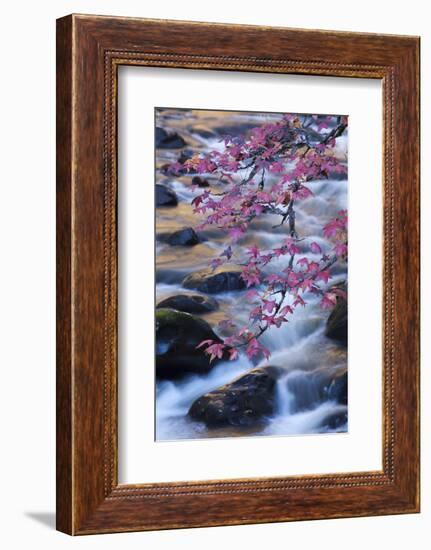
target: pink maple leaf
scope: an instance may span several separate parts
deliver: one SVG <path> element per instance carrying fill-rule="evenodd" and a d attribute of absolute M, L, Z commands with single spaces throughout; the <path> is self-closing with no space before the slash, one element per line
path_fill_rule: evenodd
<path fill-rule="evenodd" d="M 259 321 L 261 319 L 262 313 L 262 308 L 259 306 L 257 306 L 250 312 L 249 317 L 252 321 L 253 322 Z"/>
<path fill-rule="evenodd" d="M 254 299 L 255 298 L 259 297 L 259 293 L 254 289 L 251 289 L 246 292 L 245 296 L 248 301 L 253 301 Z"/>
<path fill-rule="evenodd" d="M 229 235 L 234 242 L 238 241 L 243 235 L 244 233 L 244 229 L 241 227 L 234 227 L 230 229 L 229 230 Z"/>
<path fill-rule="evenodd" d="M 267 360 L 269 359 L 270 355 L 271 355 L 269 350 L 266 347 L 262 346 L 261 345 L 260 350 L 261 352 Z"/>
<path fill-rule="evenodd" d="M 297 264 L 300 266 L 304 266 L 307 270 L 308 268 L 309 261 L 308 260 L 305 256 L 297 261 Z"/>
<path fill-rule="evenodd" d="M 263 300 L 263 311 L 265 311 L 270 314 L 271 314 L 274 309 L 276 308 L 277 302 L 274 300 Z"/>
<path fill-rule="evenodd" d="M 304 279 L 301 284 L 301 288 L 305 291 L 310 290 L 313 285 L 313 280 L 311 279 Z"/>
<path fill-rule="evenodd" d="M 231 348 L 228 350 L 229 356 L 229 360 L 233 361 L 234 359 L 235 361 L 238 357 L 238 350 L 235 348 Z"/>
<path fill-rule="evenodd" d="M 271 274 L 266 277 L 266 281 L 271 284 L 278 283 L 282 282 L 283 280 L 279 275 L 273 274 Z"/>
<path fill-rule="evenodd" d="M 223 352 L 225 347 L 224 344 L 219 343 L 215 343 L 211 345 L 204 351 L 209 355 L 210 355 L 210 362 L 212 362 L 216 357 L 220 359 L 223 357 Z"/>
<path fill-rule="evenodd" d="M 332 309 L 336 303 L 336 297 L 334 294 L 330 293 L 325 293 L 320 303 L 320 307 L 323 309 Z"/>
<path fill-rule="evenodd" d="M 196 346 L 196 349 L 198 349 L 204 346 L 208 346 L 212 344 L 215 341 L 210 339 L 209 339 L 201 342 Z"/>
<path fill-rule="evenodd" d="M 284 316 L 288 314 L 288 313 L 293 314 L 293 310 L 291 306 L 287 305 L 286 305 L 279 311 L 279 315 Z"/>
<path fill-rule="evenodd" d="M 339 256 L 345 256 L 347 253 L 348 248 L 346 243 L 337 243 L 334 247 L 333 249 L 336 255 Z"/>
<path fill-rule="evenodd" d="M 251 359 L 259 354 L 259 349 L 260 347 L 258 342 L 256 338 L 252 338 L 249 342 L 246 348 L 246 353 L 248 358 Z"/>
<path fill-rule="evenodd" d="M 316 262 L 309 262 L 308 268 L 308 272 L 313 274 L 317 272 L 319 269 L 319 264 Z"/>
<path fill-rule="evenodd" d="M 305 307 L 306 303 L 299 295 L 297 295 L 293 303 L 293 306 L 296 307 L 297 305 L 301 305 L 301 306 Z"/>
<path fill-rule="evenodd" d="M 316 242 L 312 242 L 310 245 L 310 251 L 316 254 L 320 254 L 322 252 L 321 248 Z"/>
<path fill-rule="evenodd" d="M 259 250 L 256 245 L 254 245 L 248 249 L 247 252 L 250 255 L 254 258 L 257 258 L 259 255 Z"/>
<path fill-rule="evenodd" d="M 321 270 L 316 276 L 316 281 L 319 280 L 323 280 L 326 284 L 331 277 L 329 270 Z"/>
<path fill-rule="evenodd" d="M 305 199 L 313 195 L 312 191 L 309 188 L 305 186 L 301 185 L 297 191 L 293 192 L 293 195 L 295 199 Z"/>

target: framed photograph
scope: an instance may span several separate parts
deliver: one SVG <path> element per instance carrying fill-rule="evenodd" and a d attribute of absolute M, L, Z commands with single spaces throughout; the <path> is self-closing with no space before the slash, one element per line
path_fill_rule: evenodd
<path fill-rule="evenodd" d="M 419 512 L 419 37 L 76 15 L 57 20 L 57 529 L 71 535 L 405 513 Z"/>

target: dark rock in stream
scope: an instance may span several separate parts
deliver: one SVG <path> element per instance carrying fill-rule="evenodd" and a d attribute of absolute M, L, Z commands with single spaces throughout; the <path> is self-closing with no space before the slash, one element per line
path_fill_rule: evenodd
<path fill-rule="evenodd" d="M 157 309 L 162 308 L 169 308 L 188 313 L 197 314 L 208 313 L 217 310 L 219 306 L 218 302 L 213 298 L 199 295 L 187 294 L 182 294 L 180 295 L 170 296 L 157 304 Z"/>
<path fill-rule="evenodd" d="M 347 347 L 348 333 L 348 304 L 347 299 L 337 295 L 337 302 L 334 308 L 328 318 L 325 331 L 325 335 L 330 338 L 338 341 Z"/>
<path fill-rule="evenodd" d="M 166 379 L 174 379 L 191 373 L 200 374 L 207 373 L 218 361 L 216 359 L 210 363 L 209 358 L 202 350 L 195 348 L 204 340 L 213 340 L 220 343 L 221 341 L 207 322 L 188 313 L 166 308 L 156 309 L 156 377 Z"/>
<path fill-rule="evenodd" d="M 168 234 L 160 234 L 156 237 L 163 242 L 166 242 L 172 246 L 193 246 L 202 242 L 202 240 L 192 227 L 187 227 Z"/>
<path fill-rule="evenodd" d="M 206 188 L 210 186 L 210 185 L 207 179 L 205 179 L 199 176 L 194 176 L 192 179 L 192 184 L 195 185 L 196 185 L 201 188 Z"/>
<path fill-rule="evenodd" d="M 347 367 L 322 367 L 310 371 L 304 370 L 292 372 L 286 381 L 289 392 L 293 395 L 294 399 L 292 406 L 292 412 L 297 412 L 314 409 L 318 404 L 328 400 L 333 400 L 343 405 L 347 404 Z"/>
<path fill-rule="evenodd" d="M 188 160 L 192 158 L 194 153 L 193 150 L 187 149 L 182 151 L 181 152 L 177 160 L 179 163 L 183 164 Z"/>
<path fill-rule="evenodd" d="M 251 426 L 265 423 L 266 419 L 275 412 L 276 394 L 275 390 L 277 381 L 283 371 L 280 367 L 268 366 L 254 369 L 231 382 L 217 389 L 198 398 L 191 406 L 188 413 L 192 419 L 205 423 L 207 427 L 212 428 L 226 426 Z"/>
<path fill-rule="evenodd" d="M 205 128 L 193 127 L 192 129 L 192 133 L 196 134 L 201 137 L 205 139 L 209 139 L 217 137 L 215 133 Z"/>
<path fill-rule="evenodd" d="M 157 184 L 155 185 L 156 203 L 156 207 L 165 206 L 175 206 L 178 204 L 178 200 L 177 196 L 174 191 L 165 186 L 166 185 Z"/>
<path fill-rule="evenodd" d="M 237 121 L 232 125 L 223 125 L 213 128 L 221 137 L 228 136 L 244 136 L 259 125 L 259 123 L 254 121 L 248 122 L 241 122 Z"/>
<path fill-rule="evenodd" d="M 346 426 L 348 419 L 347 407 L 341 407 L 336 410 L 329 413 L 322 421 L 319 427 L 325 432 L 329 430 L 333 431 L 337 431 Z"/>
<path fill-rule="evenodd" d="M 169 133 L 161 127 L 155 127 L 155 142 L 156 148 L 167 149 L 177 149 L 186 146 L 185 140 L 177 133 Z"/>
<path fill-rule="evenodd" d="M 328 399 L 335 400 L 339 403 L 347 405 L 348 395 L 348 381 L 347 368 L 338 370 L 334 376 L 328 389 Z"/>
<path fill-rule="evenodd" d="M 184 288 L 197 290 L 201 292 L 212 294 L 228 291 L 241 290 L 246 287 L 244 280 L 241 277 L 242 269 L 240 266 L 230 265 L 221 266 L 213 270 L 209 268 L 194 272 L 185 277 L 182 284 Z"/>

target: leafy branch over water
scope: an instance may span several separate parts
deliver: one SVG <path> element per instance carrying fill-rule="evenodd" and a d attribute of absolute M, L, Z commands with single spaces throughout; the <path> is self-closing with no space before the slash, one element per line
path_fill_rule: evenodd
<path fill-rule="evenodd" d="M 301 237 L 296 221 L 296 206 L 314 195 L 313 182 L 346 173 L 346 166 L 335 155 L 336 141 L 347 129 L 347 117 L 313 115 L 299 116 L 287 114 L 280 121 L 267 123 L 252 129 L 248 137 L 224 136 L 224 151 L 212 151 L 206 155 L 196 155 L 184 161 L 170 164 L 169 172 L 176 175 L 191 173 L 216 175 L 225 185 L 222 192 L 205 191 L 192 200 L 195 214 L 205 217 L 199 228 L 215 227 L 229 235 L 231 243 L 221 254 L 211 260 L 210 265 L 215 269 L 241 257 L 241 276 L 248 289 L 246 297 L 250 304 L 249 321 L 246 326 L 238 327 L 229 319 L 221 323 L 232 332 L 221 343 L 206 339 L 198 345 L 213 359 L 227 356 L 234 361 L 243 350 L 250 359 L 262 355 L 268 358 L 271 352 L 258 340 L 270 328 L 283 326 L 298 306 L 305 307 L 308 293 L 319 295 L 321 308 L 330 309 L 336 304 L 337 296 L 345 296 L 344 289 L 328 286 L 336 261 L 347 261 L 347 212 L 343 210 L 322 226 L 322 234 L 330 246 L 325 254 L 317 242 Z M 278 247 L 267 250 L 260 249 L 254 244 L 245 251 L 238 243 L 251 229 L 253 221 L 268 215 L 278 216 L 279 221 L 273 228 L 283 226 L 287 229 Z M 287 259 L 287 267 L 279 266 L 283 258 Z M 305 254 L 311 252 L 316 259 L 310 260 Z M 274 271 L 268 274 L 267 265 Z"/>

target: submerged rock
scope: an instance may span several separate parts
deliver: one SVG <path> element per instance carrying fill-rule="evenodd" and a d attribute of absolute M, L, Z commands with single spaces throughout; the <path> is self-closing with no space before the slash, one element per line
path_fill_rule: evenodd
<path fill-rule="evenodd" d="M 156 148 L 167 149 L 176 149 L 184 147 L 186 144 L 185 140 L 177 133 L 169 133 L 161 127 L 155 127 L 155 142 Z"/>
<path fill-rule="evenodd" d="M 347 368 L 337 371 L 332 380 L 330 385 L 328 389 L 328 397 L 329 399 L 337 401 L 338 403 L 347 405 L 348 397 L 348 379 Z"/>
<path fill-rule="evenodd" d="M 333 400 L 343 405 L 347 404 L 347 367 L 335 367 L 333 368 L 323 367 L 308 371 L 296 371 L 291 373 L 286 380 L 287 388 L 293 397 L 292 408 L 292 412 L 299 412 L 313 409 L 319 404 L 327 400 Z"/>
<path fill-rule="evenodd" d="M 164 206 L 175 206 L 178 204 L 178 200 L 177 196 L 175 192 L 164 185 L 160 184 L 155 184 L 155 193 L 156 205 L 157 207 Z"/>
<path fill-rule="evenodd" d="M 188 160 L 192 158 L 194 154 L 193 150 L 187 149 L 182 151 L 181 152 L 177 160 L 179 163 L 183 164 Z"/>
<path fill-rule="evenodd" d="M 207 179 L 205 179 L 199 176 L 194 176 L 192 179 L 192 184 L 195 185 L 196 185 L 201 188 L 205 188 L 210 186 L 210 185 Z"/>
<path fill-rule="evenodd" d="M 337 295 L 337 302 L 327 320 L 325 334 L 329 338 L 334 339 L 347 346 L 348 334 L 348 303 L 346 298 Z"/>
<path fill-rule="evenodd" d="M 226 265 L 218 267 L 214 270 L 210 269 L 205 269 L 191 273 L 183 281 L 182 286 L 188 289 L 192 289 L 211 294 L 228 291 L 241 290 L 246 287 L 244 280 L 241 277 L 242 269 L 240 266 L 230 265 Z"/>
<path fill-rule="evenodd" d="M 207 322 L 188 313 L 166 308 L 156 309 L 156 377 L 161 378 L 166 378 L 170 379 L 177 378 L 189 373 L 196 373 L 200 374 L 208 372 L 217 363 L 217 359 L 210 363 L 209 358 L 202 350 L 195 347 L 203 341 L 210 339 L 217 342 L 221 341 Z"/>
<path fill-rule="evenodd" d="M 280 367 L 267 366 L 254 369 L 236 379 L 236 380 L 198 398 L 191 406 L 188 413 L 192 419 L 205 423 L 207 427 L 236 426 L 251 426 L 266 422 L 267 417 L 275 412 L 276 402 L 275 389 L 277 381 L 283 371 Z"/>
<path fill-rule="evenodd" d="M 205 139 L 209 139 L 217 137 L 215 133 L 205 128 L 196 127 L 192 127 L 192 132 Z"/>
<path fill-rule="evenodd" d="M 323 418 L 319 426 L 324 432 L 329 430 L 334 431 L 338 431 L 343 428 L 347 425 L 348 418 L 347 407 L 340 407 L 333 411 Z"/>
<path fill-rule="evenodd" d="M 218 135 L 222 137 L 229 136 L 244 136 L 249 133 L 249 131 L 259 125 L 255 122 L 252 121 L 248 122 L 246 121 L 242 122 L 238 121 L 232 125 L 221 125 L 213 129 L 218 133 Z"/>
<path fill-rule="evenodd" d="M 198 314 L 211 312 L 217 310 L 219 306 L 218 302 L 213 298 L 199 295 L 187 294 L 182 294 L 169 297 L 161 301 L 157 306 L 157 308 L 168 308 L 187 313 L 196 313 Z"/>
<path fill-rule="evenodd" d="M 172 246 L 193 246 L 201 242 L 200 238 L 193 228 L 188 227 L 176 231 L 170 234 L 164 235 L 160 235 L 161 240 L 166 242 Z"/>

